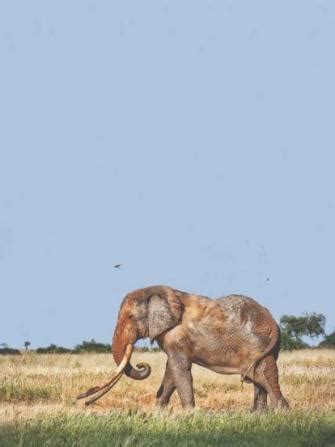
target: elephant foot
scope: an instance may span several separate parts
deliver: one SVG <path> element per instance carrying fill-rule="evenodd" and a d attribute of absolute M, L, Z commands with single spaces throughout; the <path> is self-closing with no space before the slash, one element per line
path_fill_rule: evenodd
<path fill-rule="evenodd" d="M 259 402 L 253 404 L 250 408 L 250 411 L 253 412 L 265 412 L 268 408 L 267 401 L 261 400 L 257 401 Z"/>
<path fill-rule="evenodd" d="M 188 412 L 192 412 L 195 411 L 195 404 L 186 404 L 188 405 L 184 405 L 182 406 L 183 410 L 184 411 Z"/>
<path fill-rule="evenodd" d="M 266 412 L 268 409 L 267 405 L 263 406 L 256 406 L 252 405 L 250 408 L 250 412 L 255 413 L 257 413 Z"/>
<path fill-rule="evenodd" d="M 156 407 L 159 409 L 165 409 L 168 405 L 169 401 L 167 400 L 161 400 L 157 399 L 156 402 Z"/>
<path fill-rule="evenodd" d="M 285 398 L 283 397 L 281 397 L 278 402 L 277 407 L 279 409 L 287 410 L 289 409 L 289 405 Z"/>

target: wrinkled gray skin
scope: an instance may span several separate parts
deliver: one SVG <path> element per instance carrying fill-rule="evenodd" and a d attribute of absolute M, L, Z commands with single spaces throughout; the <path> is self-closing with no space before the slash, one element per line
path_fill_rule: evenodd
<path fill-rule="evenodd" d="M 238 295 L 233 295 L 215 300 L 200 296 L 183 292 L 164 286 L 154 286 L 132 292 L 125 297 L 120 309 L 117 326 L 114 333 L 112 350 L 115 361 L 119 364 L 124 354 L 124 347 L 129 343 L 133 344 L 140 338 L 149 337 L 157 342 L 167 355 L 166 371 L 161 385 L 157 393 L 157 405 L 163 407 L 167 405 L 176 388 L 184 408 L 193 407 L 195 403 L 191 370 L 192 362 L 221 374 L 242 374 L 246 381 L 254 384 L 254 410 L 266 409 L 268 394 L 273 407 L 286 408 L 288 405 L 281 393 L 278 380 L 277 360 L 280 344 L 280 335 L 278 326 L 267 309 L 260 305 L 253 299 Z M 142 380 L 150 374 L 150 366 L 143 363 L 140 371 L 135 369 L 128 363 L 125 373 L 132 378 Z"/>

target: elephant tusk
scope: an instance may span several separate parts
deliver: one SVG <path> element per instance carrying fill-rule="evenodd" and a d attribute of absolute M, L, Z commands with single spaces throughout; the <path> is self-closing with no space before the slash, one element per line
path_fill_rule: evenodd
<path fill-rule="evenodd" d="M 87 406 L 93 403 L 99 399 L 104 395 L 119 381 L 123 374 L 123 372 L 120 372 L 118 375 L 114 376 L 113 381 L 110 382 L 107 387 L 101 389 L 101 392 L 97 395 L 86 401 L 85 400 L 85 405 Z"/>
<path fill-rule="evenodd" d="M 133 346 L 132 344 L 128 344 L 126 347 L 125 353 L 123 358 L 117 369 L 116 375 L 117 374 L 122 371 L 123 371 L 127 364 L 129 363 L 133 348 Z"/>
<path fill-rule="evenodd" d="M 97 393 L 100 391 L 107 389 L 107 391 L 106 392 L 112 388 L 117 382 L 121 377 L 123 375 L 123 371 L 122 371 L 117 374 L 114 374 L 110 380 L 106 383 L 103 385 L 94 387 L 89 389 L 85 392 L 77 396 L 77 400 L 85 398 Z M 104 392 L 102 395 L 105 394 Z"/>
<path fill-rule="evenodd" d="M 85 392 L 78 395 L 77 400 L 90 396 L 97 393 L 100 391 L 103 391 L 97 395 L 84 403 L 87 405 L 93 403 L 109 391 L 119 380 L 123 376 L 123 372 L 129 361 L 131 356 L 133 347 L 132 344 L 128 344 L 123 358 L 117 369 L 116 373 L 112 377 L 108 382 L 101 386 L 92 387 Z"/>

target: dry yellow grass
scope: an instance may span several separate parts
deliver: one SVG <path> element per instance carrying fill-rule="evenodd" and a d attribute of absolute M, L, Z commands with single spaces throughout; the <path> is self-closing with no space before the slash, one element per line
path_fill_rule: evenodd
<path fill-rule="evenodd" d="M 152 368 L 152 375 L 144 381 L 136 381 L 123 377 L 113 390 L 94 405 L 88 409 L 75 400 L 76 395 L 92 386 L 101 384 L 114 372 L 115 366 L 111 355 L 106 354 L 58 355 L 40 355 L 28 353 L 18 357 L 5 356 L 0 358 L 0 420 L 11 420 L 18 417 L 31 417 L 35 414 L 44 413 L 53 413 L 59 411 L 72 413 L 91 412 L 106 412 L 112 409 L 130 409 L 139 408 L 149 412 L 155 408 L 155 395 L 164 372 L 166 358 L 164 353 L 145 353 L 135 352 L 132 359 L 133 365 L 142 360 L 148 362 Z M 335 410 L 335 350 L 304 350 L 299 352 L 282 353 L 279 360 L 280 378 L 283 393 L 293 409 L 306 409 Z M 220 375 L 194 365 L 193 370 L 196 404 L 198 408 L 216 410 L 247 410 L 251 404 L 253 397 L 253 386 L 246 384 L 241 388 L 239 376 Z M 175 410 L 180 409 L 180 403 L 176 392 L 169 405 Z"/>
<path fill-rule="evenodd" d="M 282 354 L 279 361 L 282 389 L 293 410 L 287 413 L 282 411 L 257 414 L 248 412 L 253 396 L 253 386 L 246 384 L 241 389 L 239 376 L 222 376 L 194 365 L 193 371 L 197 410 L 190 413 L 183 413 L 176 393 L 167 411 L 155 411 L 155 395 L 164 372 L 166 358 L 164 353 L 134 353 L 132 362 L 146 361 L 152 365 L 152 375 L 144 381 L 134 381 L 123 377 L 113 390 L 94 405 L 88 408 L 75 399 L 76 395 L 92 386 L 105 382 L 115 369 L 112 356 L 107 354 L 57 355 L 37 355 L 33 353 L 26 353 L 19 357 L 0 356 L 0 444 L 7 447 L 26 446 L 88 447 L 93 445 L 122 447 L 126 445 L 141 447 L 149 445 L 162 447 L 183 446 L 256 446 L 292 447 L 306 445 L 317 447 L 335 445 L 335 387 L 335 352 L 328 350 L 308 350 Z"/>

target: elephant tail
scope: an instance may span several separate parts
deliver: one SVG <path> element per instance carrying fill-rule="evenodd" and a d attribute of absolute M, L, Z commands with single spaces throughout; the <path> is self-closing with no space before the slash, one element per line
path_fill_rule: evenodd
<path fill-rule="evenodd" d="M 243 384 L 244 380 L 252 368 L 254 374 L 254 369 L 262 359 L 263 359 L 272 352 L 278 344 L 280 340 L 280 329 L 277 323 L 276 324 L 275 320 L 272 329 L 272 331 L 271 340 L 265 351 L 256 358 L 249 366 L 241 377 L 241 383 Z"/>

